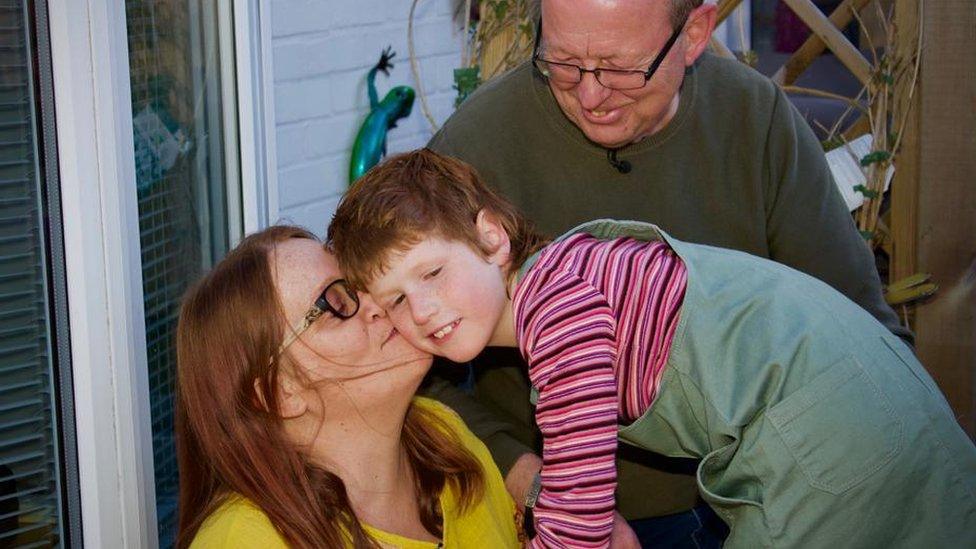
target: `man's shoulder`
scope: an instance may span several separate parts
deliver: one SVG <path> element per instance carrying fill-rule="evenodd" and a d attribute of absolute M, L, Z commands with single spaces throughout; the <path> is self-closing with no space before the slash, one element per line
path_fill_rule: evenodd
<path fill-rule="evenodd" d="M 695 66 L 696 78 L 702 97 L 707 100 L 713 100 L 761 102 L 773 100 L 779 90 L 775 84 L 767 77 L 750 67 L 737 60 L 725 58 L 712 53 L 706 52 L 700 57 Z"/>
<path fill-rule="evenodd" d="M 533 104 L 532 73 L 532 64 L 527 62 L 511 70 L 480 85 L 478 89 L 468 97 L 446 121 L 430 143 L 436 148 L 437 143 L 450 135 L 452 139 L 463 138 L 473 135 L 483 135 L 494 126 L 503 125 L 510 128 L 512 124 L 524 119 L 536 108 Z"/>

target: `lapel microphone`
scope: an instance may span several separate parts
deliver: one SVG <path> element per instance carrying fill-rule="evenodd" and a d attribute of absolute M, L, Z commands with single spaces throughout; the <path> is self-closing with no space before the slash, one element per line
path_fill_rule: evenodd
<path fill-rule="evenodd" d="M 617 149 L 607 149 L 607 160 L 620 174 L 627 174 L 631 171 L 632 167 L 631 163 L 626 160 L 617 160 Z"/>

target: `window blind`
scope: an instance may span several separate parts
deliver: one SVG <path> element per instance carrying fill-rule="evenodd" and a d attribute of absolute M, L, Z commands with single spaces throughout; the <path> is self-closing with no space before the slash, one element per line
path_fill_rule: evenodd
<path fill-rule="evenodd" d="M 62 539 L 56 379 L 52 354 L 52 326 L 44 216 L 44 179 L 38 164 L 39 148 L 37 98 L 28 12 L 24 2 L 0 1 L 0 479 L 0 547 L 34 547 L 59 545 Z"/>

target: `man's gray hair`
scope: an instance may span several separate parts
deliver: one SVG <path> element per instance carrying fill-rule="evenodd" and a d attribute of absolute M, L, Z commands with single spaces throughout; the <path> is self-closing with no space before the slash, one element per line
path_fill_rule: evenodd
<path fill-rule="evenodd" d="M 703 0 L 670 0 L 671 4 L 670 15 L 670 19 L 672 28 L 676 28 L 685 22 L 691 11 L 702 5 Z"/>

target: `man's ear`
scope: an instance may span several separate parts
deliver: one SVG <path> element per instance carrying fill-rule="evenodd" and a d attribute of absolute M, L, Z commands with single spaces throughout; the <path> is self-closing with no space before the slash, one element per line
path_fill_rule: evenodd
<path fill-rule="evenodd" d="M 279 371 L 279 380 L 277 384 L 277 399 L 278 410 L 269 410 L 267 401 L 265 397 L 262 385 L 257 378 L 254 382 L 254 389 L 256 398 L 260 406 L 284 419 L 291 419 L 303 415 L 309 408 L 305 400 L 302 386 L 290 375 Z"/>
<path fill-rule="evenodd" d="M 717 6 L 707 1 L 690 12 L 684 31 L 685 37 L 684 58 L 685 66 L 691 66 L 702 54 L 708 46 L 716 24 Z"/>
<path fill-rule="evenodd" d="M 507 232 L 492 213 L 491 213 L 482 208 L 477 215 L 476 224 L 480 239 L 486 249 L 491 251 L 488 260 L 499 265 L 504 265 L 508 263 L 511 250 L 511 245 L 509 236 Z"/>

